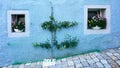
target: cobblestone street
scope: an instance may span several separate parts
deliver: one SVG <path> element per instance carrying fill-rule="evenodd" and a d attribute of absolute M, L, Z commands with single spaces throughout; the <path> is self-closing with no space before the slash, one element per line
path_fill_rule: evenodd
<path fill-rule="evenodd" d="M 66 58 L 56 61 L 56 64 L 52 66 L 44 67 L 42 66 L 42 62 L 30 63 L 23 64 L 19 65 L 13 65 L 2 67 L 3 68 L 120 68 L 120 48 L 113 48 L 115 49 L 111 49 L 105 50 L 99 53 L 97 52 L 90 53 L 82 55 L 75 56 Z"/>

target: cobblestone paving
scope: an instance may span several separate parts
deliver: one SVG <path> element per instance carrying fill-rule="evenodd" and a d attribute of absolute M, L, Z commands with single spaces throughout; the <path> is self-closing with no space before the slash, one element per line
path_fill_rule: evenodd
<path fill-rule="evenodd" d="M 30 63 L 23 64 L 19 65 L 13 65 L 2 67 L 3 68 L 120 68 L 120 48 L 116 48 L 114 49 L 110 49 L 100 52 L 101 53 L 95 52 L 82 55 L 75 56 L 61 59 L 62 60 L 57 60 L 55 65 L 50 66 L 46 67 L 44 67 L 42 66 L 42 62 Z"/>

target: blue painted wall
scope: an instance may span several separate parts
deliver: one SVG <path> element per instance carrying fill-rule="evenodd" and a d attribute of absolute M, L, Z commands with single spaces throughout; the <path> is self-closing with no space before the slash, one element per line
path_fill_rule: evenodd
<path fill-rule="evenodd" d="M 43 42 L 47 40 L 48 38 L 50 41 L 51 36 L 49 31 L 42 30 L 42 29 L 40 26 L 41 23 L 49 19 L 51 9 L 50 8 L 51 6 L 48 0 L 19 0 L 21 1 L 15 0 L 4 0 L 2 1 L 0 0 L 0 42 L 0 66 L 5 65 L 11 64 L 17 62 L 26 62 L 35 61 L 47 58 L 50 58 L 50 50 L 48 50 L 40 48 L 35 49 L 32 45 L 33 42 Z M 79 45 L 76 48 L 72 49 L 58 50 L 54 48 L 54 56 L 57 57 L 68 55 L 76 54 L 87 51 L 97 49 L 104 50 L 102 49 L 112 48 L 120 46 L 120 32 L 119 28 L 120 22 L 119 24 L 120 18 L 119 12 L 120 12 L 119 6 L 120 4 L 118 0 L 111 1 L 109 0 L 100 0 L 102 1 L 96 0 L 57 0 L 53 2 L 54 7 L 54 11 L 55 19 L 59 21 L 63 21 L 65 20 L 72 21 L 76 21 L 80 24 L 78 26 L 68 29 L 64 29 L 60 31 L 57 32 L 57 39 L 60 41 L 62 41 L 67 34 L 71 34 L 70 35 L 79 37 L 80 41 Z M 111 18 L 110 27 L 111 31 L 110 34 L 96 34 L 84 35 L 84 12 L 84 5 L 110 5 L 111 7 Z M 9 38 L 7 32 L 7 11 L 9 10 L 13 10 L 16 9 L 24 9 L 29 10 L 30 18 L 30 35 L 31 36 L 27 37 Z"/>

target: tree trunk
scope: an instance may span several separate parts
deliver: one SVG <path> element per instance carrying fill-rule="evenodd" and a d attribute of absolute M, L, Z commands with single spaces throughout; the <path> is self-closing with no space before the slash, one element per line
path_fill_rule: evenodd
<path fill-rule="evenodd" d="M 56 31 L 52 32 L 51 33 L 51 59 L 55 58 L 54 57 L 53 50 L 53 46 L 55 46 L 56 42 Z"/>

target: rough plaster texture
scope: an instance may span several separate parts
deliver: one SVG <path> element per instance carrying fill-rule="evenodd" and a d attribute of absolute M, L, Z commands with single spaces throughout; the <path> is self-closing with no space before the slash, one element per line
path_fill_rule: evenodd
<path fill-rule="evenodd" d="M 50 32 L 42 30 L 42 29 L 40 26 L 41 23 L 49 19 L 51 9 L 50 8 L 50 4 L 48 0 L 19 0 L 21 1 L 15 0 L 0 0 L 0 42 L 0 66 L 5 65 L 11 64 L 17 62 L 28 62 L 35 61 L 47 58 L 50 58 L 50 51 L 45 49 L 39 48 L 37 49 L 32 46 L 32 43 L 35 42 L 43 42 L 51 38 Z M 57 57 L 68 55 L 76 54 L 90 50 L 98 49 L 103 50 L 103 49 L 112 48 L 120 46 L 120 31 L 119 27 L 120 23 L 119 24 L 120 19 L 118 18 L 120 18 L 119 11 L 120 13 L 119 4 L 120 4 L 118 0 L 111 1 L 109 0 L 100 0 L 102 1 L 94 0 L 58 0 L 54 1 L 53 0 L 54 10 L 55 19 L 59 21 L 63 21 L 65 20 L 72 21 L 76 21 L 80 24 L 78 26 L 68 29 L 62 30 L 57 32 L 57 39 L 61 42 L 64 38 L 66 34 L 70 34 L 70 35 L 79 37 L 80 41 L 79 45 L 76 48 L 72 49 L 60 50 L 54 49 L 54 56 Z M 110 24 L 111 32 L 110 34 L 98 34 L 84 35 L 84 26 L 83 28 L 84 22 L 84 5 L 110 5 L 111 7 L 111 20 Z M 31 36 L 27 37 L 9 38 L 7 35 L 7 11 L 10 10 L 17 10 L 21 9 L 19 10 L 25 9 L 29 11 L 30 17 L 30 23 L 29 21 L 30 27 L 30 35 Z"/>

